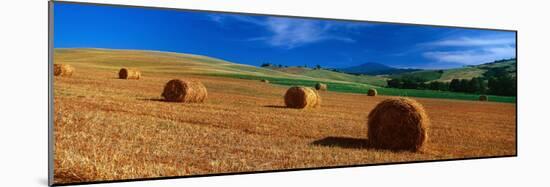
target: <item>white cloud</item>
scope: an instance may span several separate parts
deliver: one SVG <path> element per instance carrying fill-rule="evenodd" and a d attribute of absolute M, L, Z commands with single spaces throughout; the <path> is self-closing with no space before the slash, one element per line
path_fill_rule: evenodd
<path fill-rule="evenodd" d="M 331 26 L 324 25 L 316 21 L 308 20 L 295 19 L 281 18 L 269 18 L 266 22 L 266 27 L 272 34 L 271 36 L 265 37 L 265 41 L 272 46 L 276 46 L 288 48 L 293 48 L 305 45 L 311 43 L 327 40 L 335 40 L 345 42 L 354 42 L 354 40 L 350 38 L 341 36 L 334 35 L 329 32 Z"/>
<path fill-rule="evenodd" d="M 214 14 L 209 14 L 208 17 L 210 20 L 218 23 L 222 23 L 222 22 L 224 18 L 224 16 L 222 16 Z"/>
<path fill-rule="evenodd" d="M 291 49 L 313 43 L 330 40 L 345 42 L 356 42 L 352 38 L 335 34 L 331 31 L 342 28 L 352 30 L 364 26 L 368 26 L 365 24 L 344 24 L 294 18 L 289 18 L 269 17 L 265 19 L 256 18 L 248 16 L 238 16 L 228 15 L 222 16 L 216 15 L 218 16 L 211 16 L 210 19 L 215 22 L 222 23 L 226 19 L 230 19 L 234 21 L 245 22 L 259 26 L 265 29 L 269 34 L 265 36 L 252 38 L 248 38 L 247 41 L 262 41 L 271 46 Z"/>
<path fill-rule="evenodd" d="M 457 47 L 478 46 L 488 46 L 509 45 L 515 45 L 515 39 L 513 38 L 480 38 L 460 37 L 462 38 L 452 39 L 447 39 L 433 42 L 425 43 L 425 45 L 430 46 L 453 46 Z"/>
<path fill-rule="evenodd" d="M 259 19 L 250 16 L 240 15 L 233 15 L 213 14 L 209 14 L 207 18 L 212 21 L 223 26 L 224 26 L 225 22 L 230 21 L 234 21 L 243 22 L 259 26 L 263 26 L 265 25 L 263 21 Z"/>
<path fill-rule="evenodd" d="M 507 47 L 492 47 L 477 49 L 468 50 L 448 51 L 432 51 L 423 53 L 424 57 L 435 60 L 439 62 L 444 62 L 457 63 L 467 65 L 473 65 L 490 62 L 496 60 L 508 58 L 515 57 L 515 47 L 505 46 Z"/>
<path fill-rule="evenodd" d="M 445 50 L 440 50 L 424 52 L 423 56 L 438 62 L 453 63 L 457 63 L 467 65 L 476 65 L 502 59 L 515 57 L 515 39 L 513 36 L 495 35 L 487 35 L 489 36 L 477 37 L 465 37 L 445 39 L 421 44 L 424 47 L 428 47 L 428 49 L 441 48 Z"/>

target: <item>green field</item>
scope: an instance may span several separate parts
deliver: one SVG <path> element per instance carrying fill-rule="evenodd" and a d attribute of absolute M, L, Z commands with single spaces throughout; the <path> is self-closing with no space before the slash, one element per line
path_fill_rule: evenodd
<path fill-rule="evenodd" d="M 208 75 L 254 80 L 258 80 L 265 79 L 270 81 L 270 83 L 288 86 L 303 86 L 314 87 L 316 83 L 320 82 L 328 85 L 330 91 L 366 94 L 369 88 L 373 88 L 377 89 L 378 93 L 382 95 L 414 97 L 447 99 L 468 100 L 478 100 L 480 95 L 463 93 L 442 91 L 407 89 L 403 89 L 389 88 L 358 83 L 347 83 L 327 82 L 310 80 L 283 78 L 255 76 L 231 74 L 210 74 Z M 512 103 L 516 103 L 516 97 L 498 96 L 489 95 L 489 101 L 497 102 Z"/>
<path fill-rule="evenodd" d="M 379 76 L 363 75 L 355 75 L 339 72 L 323 69 L 315 69 L 300 67 L 283 67 L 285 68 L 277 67 L 268 67 L 265 69 L 271 69 L 287 73 L 298 75 L 305 76 L 313 78 L 324 79 L 340 81 L 360 83 L 378 86 L 386 86 L 388 78 Z"/>
<path fill-rule="evenodd" d="M 387 84 L 387 78 L 380 77 L 367 75 L 353 75 L 344 73 L 334 72 L 334 71 L 319 69 L 321 70 L 313 70 L 306 72 L 301 75 L 303 75 L 316 78 L 323 78 L 327 79 L 343 81 L 352 82 L 362 83 L 371 85 L 380 86 L 386 86 Z"/>

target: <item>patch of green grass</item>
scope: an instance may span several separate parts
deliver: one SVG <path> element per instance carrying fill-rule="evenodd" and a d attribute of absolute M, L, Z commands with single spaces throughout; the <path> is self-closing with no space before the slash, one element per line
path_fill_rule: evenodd
<path fill-rule="evenodd" d="M 387 85 L 386 78 L 374 76 L 364 75 L 354 75 L 326 70 L 312 70 L 304 73 L 302 74 L 304 75 L 315 78 L 321 78 L 335 80 L 350 82 L 364 83 L 366 84 L 380 86 L 385 86 Z"/>
<path fill-rule="evenodd" d="M 382 95 L 403 96 L 419 97 L 426 98 L 454 99 L 461 100 L 471 100 L 475 101 L 479 100 L 479 95 L 477 94 L 460 93 L 454 92 L 442 91 L 426 90 L 406 89 L 386 88 L 378 89 L 378 93 Z M 516 98 L 517 97 L 488 95 L 490 101 L 496 102 L 511 103 L 516 103 Z"/>
<path fill-rule="evenodd" d="M 366 94 L 369 88 L 376 88 L 379 94 L 383 95 L 396 96 L 418 97 L 425 98 L 453 99 L 460 100 L 472 100 L 476 101 L 479 99 L 479 95 L 475 94 L 460 93 L 454 92 L 441 91 L 427 90 L 405 89 L 388 88 L 370 85 L 366 84 L 354 83 L 326 82 L 321 81 L 323 83 L 327 84 L 330 91 L 350 93 L 357 93 Z M 265 79 L 270 81 L 270 83 L 288 86 L 304 86 L 313 87 L 320 81 L 300 79 L 280 78 L 244 75 L 232 74 L 207 74 L 211 76 L 216 76 L 242 79 L 257 80 Z M 512 103 L 516 103 L 516 97 L 500 96 L 489 95 L 489 101 L 497 102 Z"/>
<path fill-rule="evenodd" d="M 462 68 L 445 70 L 443 74 L 439 80 L 438 81 L 446 82 L 450 82 L 453 79 L 471 79 L 477 77 L 481 77 L 486 70 L 478 69 L 480 68 L 470 67 L 464 67 L 466 68 Z"/>

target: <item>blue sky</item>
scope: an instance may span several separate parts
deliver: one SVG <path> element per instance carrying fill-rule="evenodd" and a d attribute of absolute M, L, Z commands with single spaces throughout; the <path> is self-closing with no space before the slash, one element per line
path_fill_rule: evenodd
<path fill-rule="evenodd" d="M 342 68 L 370 62 L 375 62 L 395 67 L 432 69 L 451 68 L 479 64 L 501 59 L 515 57 L 515 32 L 410 25 L 294 18 L 182 11 L 178 10 L 153 9 L 74 4 L 66 4 L 57 2 L 54 8 L 54 48 L 103 48 L 157 50 L 204 55 L 244 64 L 257 65 L 268 63 L 287 65 L 305 65 L 312 66 L 318 64 L 324 67 Z"/>

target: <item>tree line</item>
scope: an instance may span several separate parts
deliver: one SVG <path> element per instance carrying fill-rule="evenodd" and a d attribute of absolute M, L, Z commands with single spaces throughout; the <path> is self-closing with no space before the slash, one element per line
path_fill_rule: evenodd
<path fill-rule="evenodd" d="M 259 66 L 262 67 L 272 67 L 283 68 L 287 68 L 290 66 L 280 64 L 264 63 L 263 63 Z M 321 65 L 317 64 L 310 68 L 315 69 L 324 69 Z M 293 67 L 309 68 L 307 64 L 306 64 L 302 66 L 295 66 Z M 330 70 L 332 69 L 327 69 Z"/>
<path fill-rule="evenodd" d="M 487 94 L 509 96 L 517 96 L 517 78 L 510 75 L 505 68 L 491 68 L 480 77 L 469 79 L 452 79 L 451 82 L 428 81 L 420 77 L 410 77 L 394 78 L 387 81 L 387 86 L 391 88 L 410 89 L 437 90 L 442 91 L 462 92 L 464 93 Z"/>

